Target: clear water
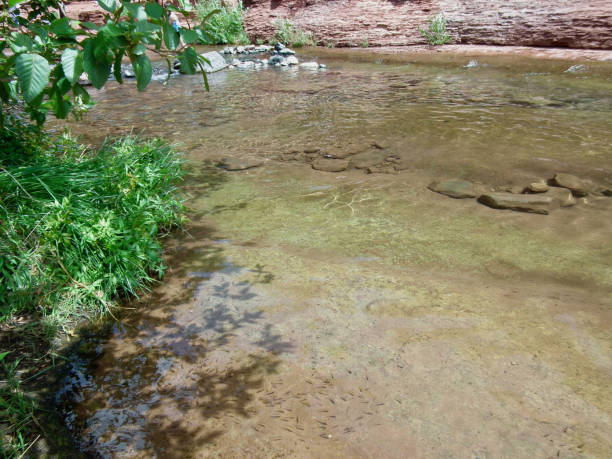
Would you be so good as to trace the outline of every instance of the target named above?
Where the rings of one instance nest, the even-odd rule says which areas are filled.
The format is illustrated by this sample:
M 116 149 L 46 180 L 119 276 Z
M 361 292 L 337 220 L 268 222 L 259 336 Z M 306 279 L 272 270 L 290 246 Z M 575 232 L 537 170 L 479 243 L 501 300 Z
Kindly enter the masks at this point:
M 105 457 L 280 457 L 415 456 L 602 457 L 609 451 L 612 404 L 608 389 L 612 365 L 609 354 L 612 292 L 611 198 L 591 195 L 574 207 L 544 216 L 489 209 L 471 200 L 455 200 L 430 192 L 426 186 L 435 177 L 460 177 L 491 187 L 520 186 L 567 171 L 609 188 L 612 184 L 612 63 L 587 63 L 585 72 L 564 72 L 575 63 L 478 56 L 478 67 L 465 68 L 471 58 L 447 56 L 400 56 L 316 50 L 301 59 L 317 58 L 328 65 L 327 70 L 273 69 L 224 71 L 210 76 L 211 91 L 206 93 L 198 76 L 173 78 L 166 87 L 156 82 L 140 95 L 133 84 L 111 86 L 94 94 L 99 104 L 72 130 L 95 144 L 107 136 L 133 132 L 168 138 L 185 150 L 191 172 L 184 185 L 192 218 L 188 234 L 176 235 L 167 242 L 168 274 L 165 281 L 133 306 L 104 342 L 100 358 L 75 362 L 68 415 L 85 451 Z M 345 155 L 364 151 L 381 151 L 385 166 L 370 175 L 359 169 L 333 173 L 313 170 L 308 162 L 316 155 Z M 263 166 L 240 172 L 221 172 L 213 163 L 225 157 L 259 160 Z

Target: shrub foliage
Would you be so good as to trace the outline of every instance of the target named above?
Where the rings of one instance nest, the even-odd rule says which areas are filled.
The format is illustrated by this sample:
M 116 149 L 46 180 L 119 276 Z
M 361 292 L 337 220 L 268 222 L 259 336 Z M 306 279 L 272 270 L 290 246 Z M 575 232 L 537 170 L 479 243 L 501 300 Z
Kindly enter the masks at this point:
M 227 7 L 221 0 L 207 0 L 199 2 L 196 6 L 196 18 L 200 21 L 206 21 L 206 34 L 202 42 L 206 44 L 248 44 L 249 40 L 244 29 L 244 20 L 246 13 L 241 1 L 238 2 L 231 7 Z M 217 13 L 211 15 L 212 11 Z
M 277 41 L 289 46 L 295 47 L 312 46 L 315 44 L 311 33 L 303 31 L 303 30 L 293 25 L 288 19 L 276 20 L 276 27 L 277 29 L 274 37 Z
M 5 155 L 0 160 L 0 318 L 7 318 L 14 313 L 38 307 L 55 324 L 82 317 L 91 319 L 109 310 L 118 295 L 135 293 L 150 282 L 153 274 L 161 276 L 165 270 L 158 235 L 181 223 L 183 206 L 173 185 L 182 176 L 180 160 L 168 145 L 159 140 L 141 140 L 132 136 L 106 143 L 94 154 L 88 155 L 81 146 L 68 136 L 56 140 L 42 139 L 44 153 L 38 153 L 38 147 L 23 146 L 37 159 L 26 162 L 14 161 Z
M 434 46 L 446 44 L 452 42 L 451 38 L 446 29 L 447 24 L 447 20 L 444 14 L 440 13 L 429 20 L 429 24 L 427 30 L 419 28 L 419 32 L 425 37 L 430 45 Z

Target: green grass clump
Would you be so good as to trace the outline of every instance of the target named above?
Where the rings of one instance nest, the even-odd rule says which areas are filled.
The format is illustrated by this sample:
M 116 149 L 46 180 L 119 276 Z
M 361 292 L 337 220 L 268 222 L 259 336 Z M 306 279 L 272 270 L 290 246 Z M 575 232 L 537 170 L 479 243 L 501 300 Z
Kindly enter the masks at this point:
M 434 46 L 446 44 L 451 42 L 451 38 L 446 29 L 447 23 L 446 18 L 442 12 L 429 20 L 428 30 L 426 30 L 419 28 L 419 32 L 425 37 L 430 45 Z
M 205 29 L 209 38 L 204 44 L 248 44 L 249 40 L 244 28 L 244 20 L 246 13 L 241 1 L 230 8 L 226 7 L 220 0 L 205 0 L 197 3 L 196 8 L 196 17 L 199 21 L 206 20 L 206 25 Z M 218 12 L 208 17 L 214 10 L 218 10 Z
M 159 140 L 146 140 L 130 137 L 106 143 L 94 154 L 88 154 L 85 148 L 68 136 L 57 139 L 42 136 L 37 139 L 35 149 L 27 141 L 23 147 L 24 155 L 17 157 L 7 150 L 8 146 L 0 143 L 0 322 L 7 320 L 14 314 L 34 310 L 42 312 L 51 325 L 60 326 L 83 319 L 93 319 L 109 311 L 119 296 L 135 293 L 153 280 L 153 274 L 161 277 L 164 272 L 159 236 L 182 221 L 183 206 L 174 185 L 182 176 L 181 162 L 170 146 Z
M 17 361 L 11 364 L 5 363 L 5 358 L 10 352 L 2 352 L 0 356 L 0 405 L 0 457 L 11 458 L 23 457 L 31 443 L 33 432 L 31 425 L 34 414 L 34 402 L 26 396 L 22 390 L 19 380 L 16 376 L 16 368 L 19 362 Z
M 295 47 L 312 46 L 315 44 L 311 33 L 303 31 L 303 30 L 293 25 L 287 18 L 283 20 L 277 20 L 275 24 L 277 29 L 274 38 L 278 41 L 288 46 Z

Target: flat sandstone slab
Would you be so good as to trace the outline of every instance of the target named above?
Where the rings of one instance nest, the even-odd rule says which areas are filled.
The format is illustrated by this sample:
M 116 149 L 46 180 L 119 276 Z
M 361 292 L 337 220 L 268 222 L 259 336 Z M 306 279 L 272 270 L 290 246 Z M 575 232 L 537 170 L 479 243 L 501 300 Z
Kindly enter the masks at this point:
M 493 208 L 500 209 L 506 209 L 547 215 L 553 207 L 555 201 L 553 197 L 540 194 L 516 194 L 501 192 L 495 192 L 481 195 L 478 200 L 481 203 Z

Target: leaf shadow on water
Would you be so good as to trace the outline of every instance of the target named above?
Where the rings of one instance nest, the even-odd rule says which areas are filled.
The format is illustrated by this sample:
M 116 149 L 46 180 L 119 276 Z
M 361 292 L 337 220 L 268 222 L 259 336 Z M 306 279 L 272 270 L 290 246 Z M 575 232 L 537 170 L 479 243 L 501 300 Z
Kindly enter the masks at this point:
M 196 218 L 185 233 L 173 238 L 167 250 L 166 262 L 169 267 L 164 282 L 134 304 L 121 322 L 114 324 L 108 339 L 91 338 L 102 344 L 103 351 L 95 361 L 83 362 L 73 370 L 74 386 L 68 392 L 73 399 L 72 412 L 76 417 L 75 428 L 80 433 L 81 447 L 88 455 L 104 457 L 154 454 L 160 457 L 184 457 L 211 446 L 241 419 L 247 419 L 254 414 L 252 403 L 266 385 L 266 376 L 277 372 L 283 354 L 292 352 L 293 344 L 285 340 L 266 316 L 266 306 L 277 301 L 266 296 L 258 285 L 272 283 L 275 276 L 260 264 L 251 269 L 234 266 L 226 261 L 222 246 L 210 242 L 216 232 Z

